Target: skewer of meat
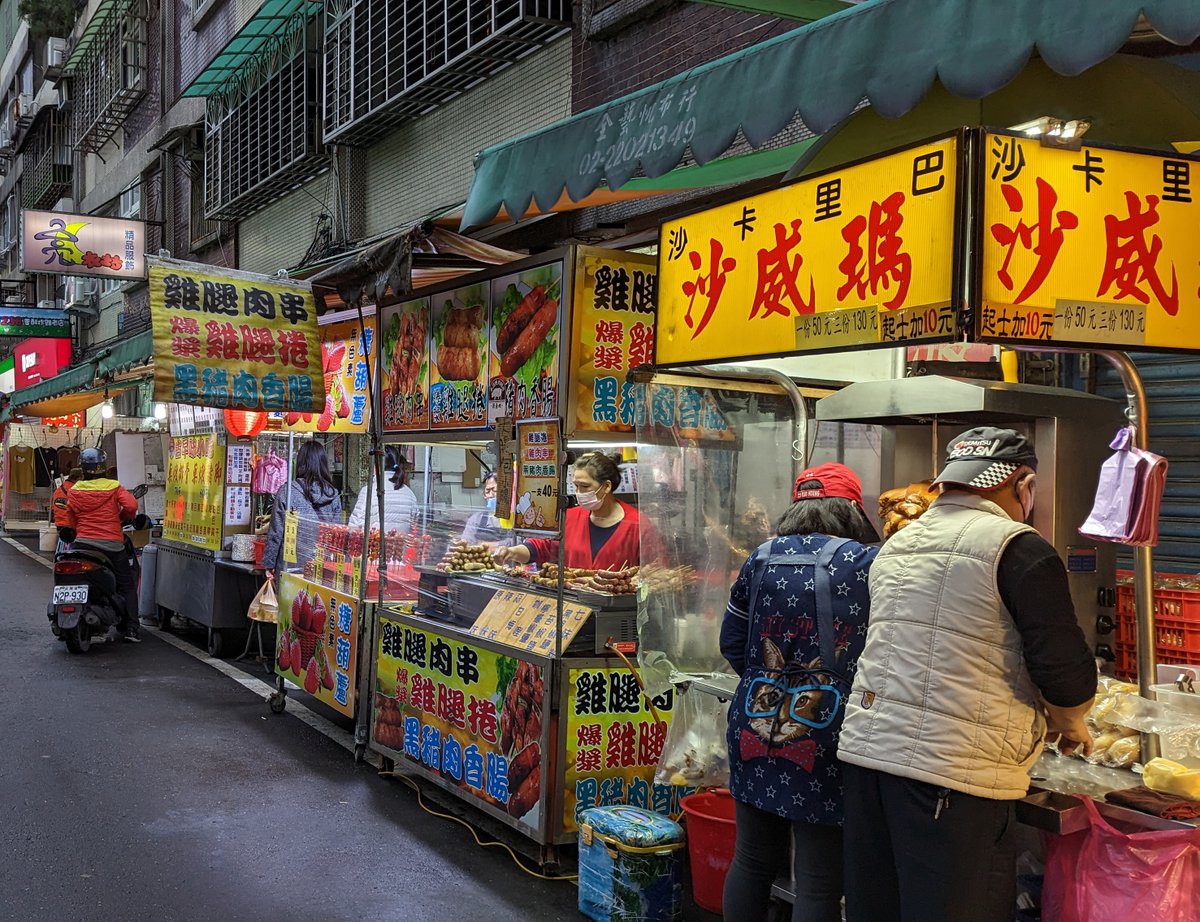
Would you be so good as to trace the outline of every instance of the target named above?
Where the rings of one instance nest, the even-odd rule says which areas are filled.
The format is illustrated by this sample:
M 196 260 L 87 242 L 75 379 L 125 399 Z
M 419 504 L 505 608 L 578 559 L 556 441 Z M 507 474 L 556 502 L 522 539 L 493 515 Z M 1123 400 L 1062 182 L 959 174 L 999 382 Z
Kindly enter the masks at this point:
M 531 289 L 504 322 L 497 334 L 496 347 L 501 354 L 505 353 L 518 337 L 521 331 L 543 305 L 547 294 L 545 286 L 539 285 Z
M 552 299 L 544 303 L 529 323 L 520 333 L 507 351 L 502 352 L 501 372 L 504 377 L 511 377 L 533 354 L 557 321 L 558 302 Z

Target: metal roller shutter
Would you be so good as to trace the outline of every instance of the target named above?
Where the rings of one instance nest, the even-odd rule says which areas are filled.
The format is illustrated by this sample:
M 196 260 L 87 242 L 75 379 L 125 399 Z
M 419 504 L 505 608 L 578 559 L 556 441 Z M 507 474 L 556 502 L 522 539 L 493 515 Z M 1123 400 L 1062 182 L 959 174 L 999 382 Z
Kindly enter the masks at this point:
M 1151 450 L 1166 457 L 1170 463 L 1160 519 L 1160 543 L 1154 550 L 1155 571 L 1191 573 L 1200 572 L 1200 358 L 1141 353 L 1132 353 L 1147 391 Z M 1124 401 L 1124 393 L 1117 374 L 1101 359 L 1097 374 L 1097 392 L 1102 396 Z M 1126 553 L 1119 555 L 1119 567 L 1132 568 L 1132 557 Z

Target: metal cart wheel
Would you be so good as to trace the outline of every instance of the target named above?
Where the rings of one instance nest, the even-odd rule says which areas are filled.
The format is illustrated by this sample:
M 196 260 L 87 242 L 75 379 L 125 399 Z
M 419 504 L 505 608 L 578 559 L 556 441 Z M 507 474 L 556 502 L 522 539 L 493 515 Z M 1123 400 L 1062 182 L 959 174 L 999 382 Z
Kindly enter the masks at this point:
M 276 675 L 276 688 L 278 689 L 269 696 L 268 701 L 271 712 L 277 714 L 283 713 L 286 708 L 286 703 L 287 691 L 282 677 Z
M 360 765 L 364 764 L 367 747 L 365 743 L 360 742 L 355 744 L 353 755 L 355 765 Z
M 215 629 L 209 628 L 207 649 L 209 656 L 215 658 L 219 658 L 223 655 L 224 645 L 222 634 L 223 633 Z

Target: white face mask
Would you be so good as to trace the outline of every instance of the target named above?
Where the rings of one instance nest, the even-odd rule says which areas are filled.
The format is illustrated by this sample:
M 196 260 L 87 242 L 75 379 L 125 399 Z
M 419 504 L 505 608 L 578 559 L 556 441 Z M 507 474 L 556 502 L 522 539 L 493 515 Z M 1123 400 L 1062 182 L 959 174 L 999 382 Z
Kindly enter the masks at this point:
M 577 501 L 580 507 L 586 510 L 593 511 L 601 507 L 602 501 L 597 491 L 577 491 L 576 496 Z

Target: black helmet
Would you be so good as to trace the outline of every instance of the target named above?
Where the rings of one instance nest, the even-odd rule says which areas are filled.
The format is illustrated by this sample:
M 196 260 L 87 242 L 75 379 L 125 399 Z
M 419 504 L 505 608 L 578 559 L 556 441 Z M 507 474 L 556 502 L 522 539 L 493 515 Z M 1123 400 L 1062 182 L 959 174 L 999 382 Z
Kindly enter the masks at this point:
M 84 449 L 80 454 L 80 466 L 85 474 L 91 474 L 96 472 L 106 464 L 107 456 L 105 452 L 97 448 Z

